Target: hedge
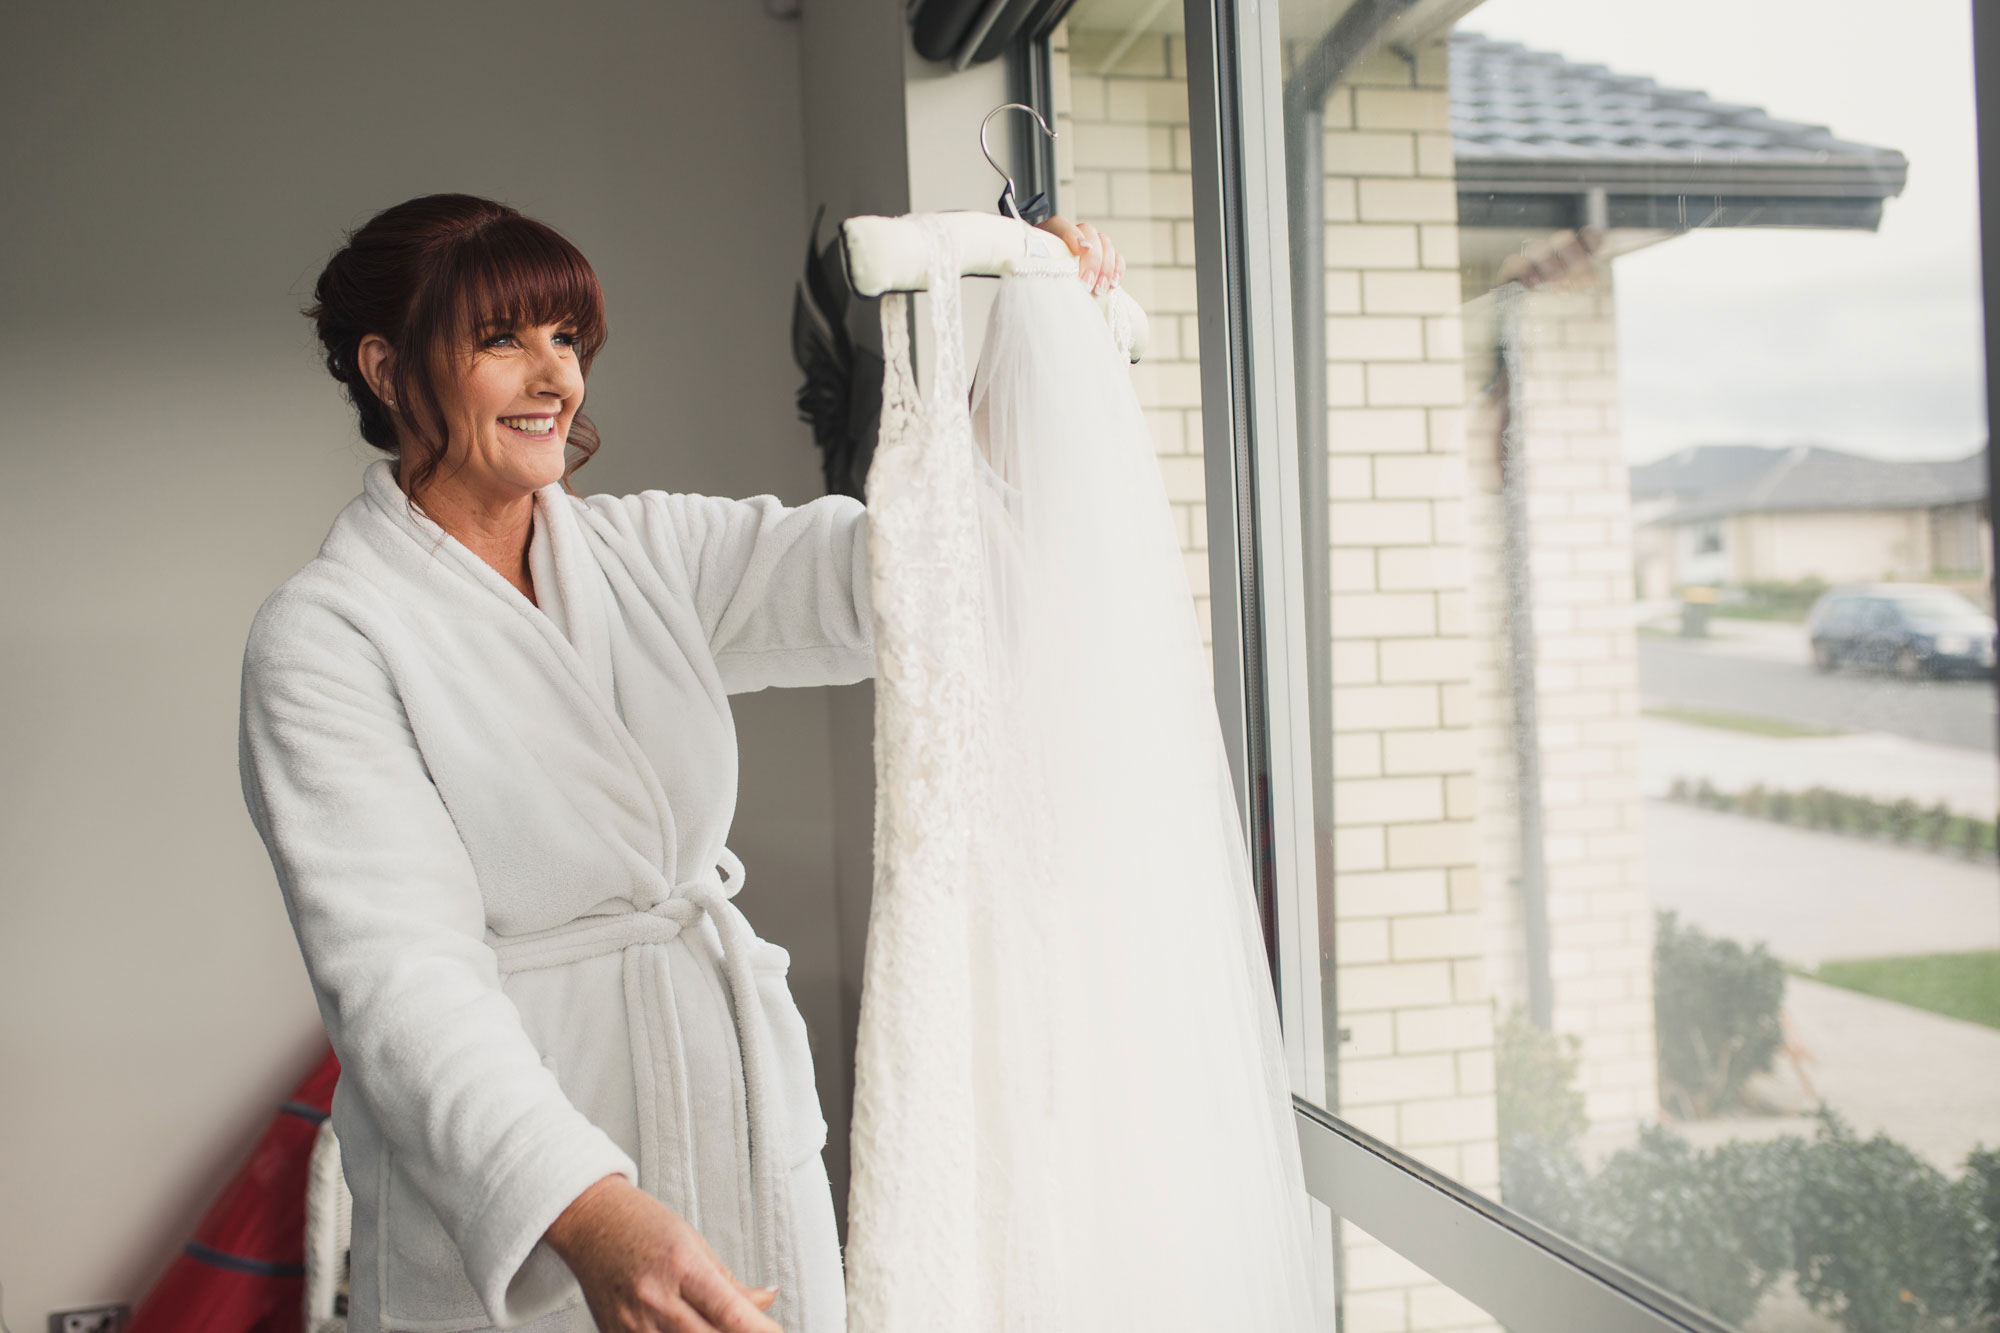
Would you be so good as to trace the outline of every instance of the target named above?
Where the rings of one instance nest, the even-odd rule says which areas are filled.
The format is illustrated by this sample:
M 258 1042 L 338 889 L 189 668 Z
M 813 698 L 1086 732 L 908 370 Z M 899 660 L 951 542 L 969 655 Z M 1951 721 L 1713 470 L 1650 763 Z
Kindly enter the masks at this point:
M 1941 802 L 1924 807 L 1907 798 L 1891 802 L 1816 786 L 1798 791 L 1752 786 L 1736 792 L 1719 789 L 1706 779 L 1676 778 L 1669 789 L 1669 799 L 1707 809 L 1752 816 L 1816 830 L 1887 839 L 1899 844 L 1914 844 L 1934 852 L 1954 852 L 1970 858 L 1991 858 L 1996 850 L 1996 822 L 1955 813 Z

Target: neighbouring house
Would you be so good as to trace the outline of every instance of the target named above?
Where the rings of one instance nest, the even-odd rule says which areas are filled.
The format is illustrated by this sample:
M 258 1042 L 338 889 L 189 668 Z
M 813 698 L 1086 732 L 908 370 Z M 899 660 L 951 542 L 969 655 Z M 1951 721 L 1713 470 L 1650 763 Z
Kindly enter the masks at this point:
M 1817 445 L 1710 445 L 1688 448 L 1631 470 L 1635 560 L 1641 597 L 1664 598 L 1689 585 L 1979 578 L 1991 572 L 1991 533 L 1986 450 L 1944 461 L 1902 461 L 1868 457 Z

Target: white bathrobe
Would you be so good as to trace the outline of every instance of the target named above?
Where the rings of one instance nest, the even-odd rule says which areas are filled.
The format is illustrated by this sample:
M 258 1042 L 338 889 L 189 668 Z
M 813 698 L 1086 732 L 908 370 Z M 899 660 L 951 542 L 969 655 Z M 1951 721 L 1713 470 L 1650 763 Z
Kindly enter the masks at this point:
M 755 936 L 733 902 L 744 869 L 726 847 L 739 770 L 728 693 L 855 681 L 873 672 L 866 511 L 853 499 L 830 496 L 790 510 L 768 495 L 744 501 L 659 492 L 577 499 L 553 485 L 537 494 L 529 558 L 540 608 L 407 503 L 383 460 L 336 521 L 318 557 L 268 599 L 251 629 L 244 667 L 241 764 L 248 808 L 270 851 L 342 1072 L 333 1114 L 354 1199 L 351 1327 L 357 1332 L 517 1327 L 566 1332 L 594 1327 L 566 1267 L 540 1239 L 557 1214 L 594 1180 L 623 1173 L 689 1220 L 743 1281 L 781 1287 L 773 1315 L 788 1333 L 823 1333 L 844 1325 L 842 1282 L 807 1031 L 786 986 L 787 953 Z

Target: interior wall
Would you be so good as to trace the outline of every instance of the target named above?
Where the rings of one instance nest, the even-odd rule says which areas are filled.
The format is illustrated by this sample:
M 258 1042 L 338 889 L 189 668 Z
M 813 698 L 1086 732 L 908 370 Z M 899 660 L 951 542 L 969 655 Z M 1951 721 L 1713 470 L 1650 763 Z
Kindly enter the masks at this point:
M 811 209 L 825 208 L 824 244 L 842 218 L 859 215 L 899 215 L 911 209 L 902 52 L 906 38 L 902 7 L 891 0 L 813 0 L 802 7 L 800 23 L 800 83 L 805 142 L 805 194 Z M 819 1059 L 818 1078 L 829 1137 L 826 1159 L 843 1240 L 848 1189 L 853 1060 L 873 870 L 873 685 L 867 681 L 829 691 L 829 776 L 834 812 L 834 854 L 839 937 L 839 1041 L 835 1060 Z M 878 304 L 857 300 L 849 309 L 849 333 L 877 344 Z
M 169 7 L 89 2 L 11 12 L 0 156 L 0 395 L 8 484 L 0 494 L 0 647 L 9 688 L 0 704 L 5 881 L 0 881 L 0 1278 L 14 1327 L 35 1327 L 49 1309 L 140 1296 L 318 1048 L 318 1021 L 263 850 L 241 806 L 234 744 L 243 634 L 263 596 L 312 555 L 369 458 L 297 312 L 340 234 L 385 205 L 438 189 L 491 194 L 549 221 L 575 239 L 603 276 L 613 333 L 589 387 L 606 448 L 579 479 L 584 490 L 675 489 L 805 500 L 821 490 L 808 432 L 794 419 L 787 326 L 805 221 L 799 29 L 754 4 L 672 0 L 560 10 L 509 0 L 302 7 L 190 0 Z M 823 1071 L 841 1069 L 828 692 L 789 690 L 739 698 L 741 797 L 733 844 L 748 866 L 745 911 L 794 955 L 793 979 Z

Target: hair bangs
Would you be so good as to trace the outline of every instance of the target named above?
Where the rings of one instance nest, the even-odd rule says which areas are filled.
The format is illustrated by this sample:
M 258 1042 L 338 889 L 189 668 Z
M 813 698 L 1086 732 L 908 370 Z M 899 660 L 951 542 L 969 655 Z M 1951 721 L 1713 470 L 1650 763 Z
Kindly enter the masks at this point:
M 464 237 L 444 278 L 454 340 L 463 349 L 487 334 L 554 324 L 568 325 L 575 331 L 578 360 L 586 368 L 607 337 L 602 291 L 597 276 L 581 252 L 551 227 L 518 214 L 495 220 Z

